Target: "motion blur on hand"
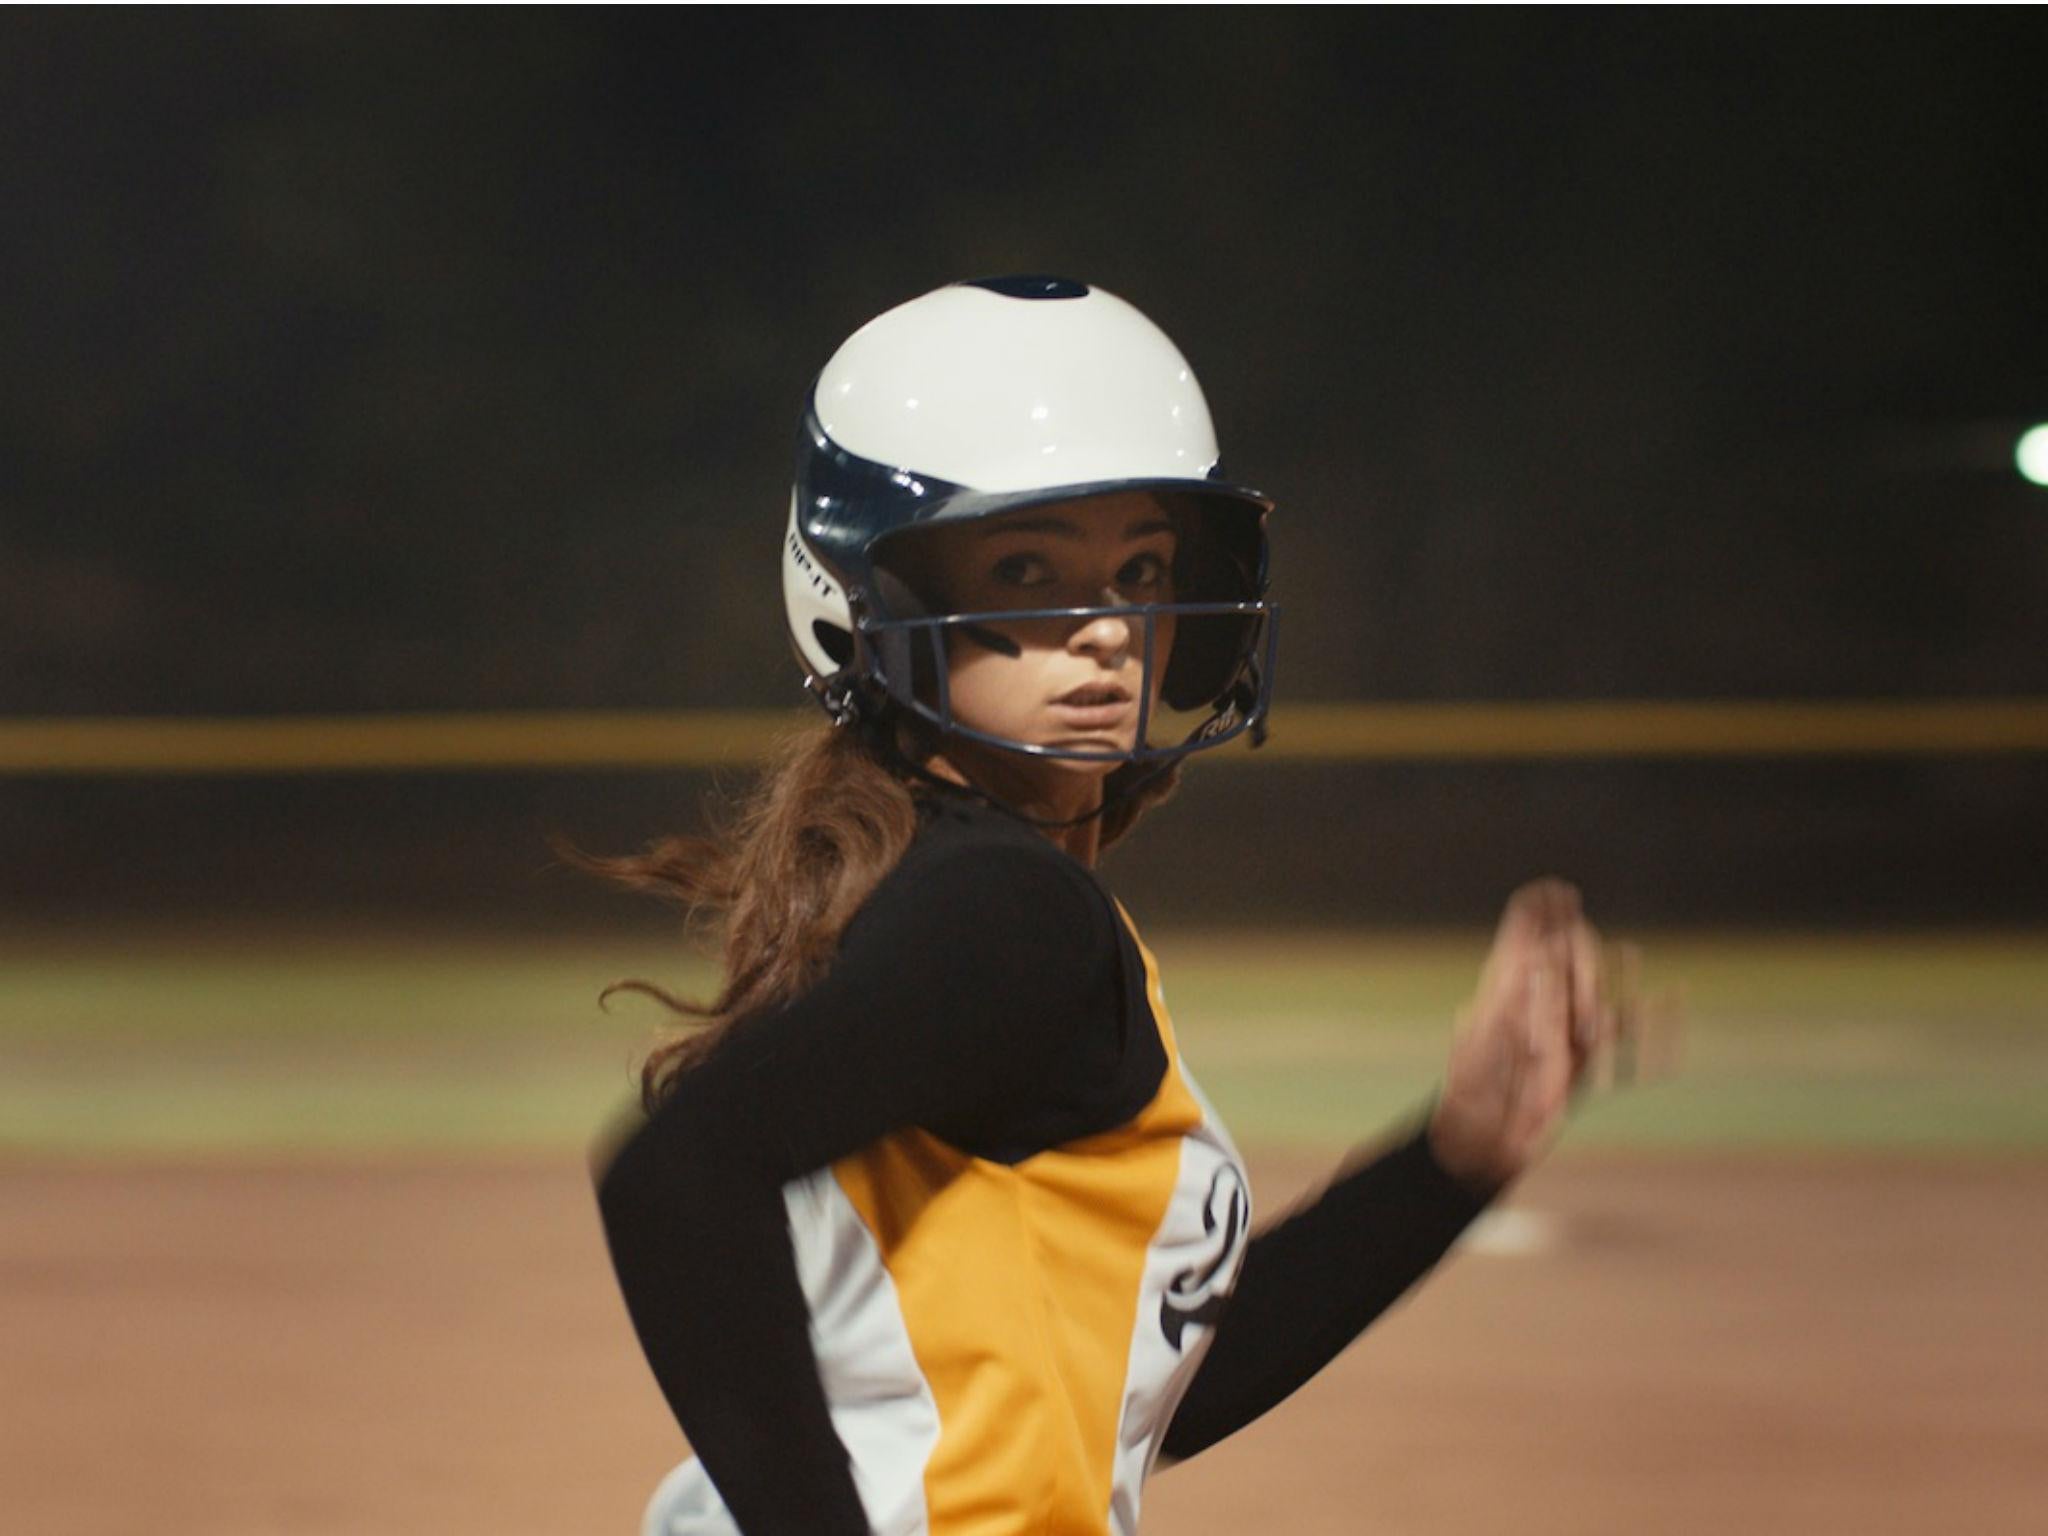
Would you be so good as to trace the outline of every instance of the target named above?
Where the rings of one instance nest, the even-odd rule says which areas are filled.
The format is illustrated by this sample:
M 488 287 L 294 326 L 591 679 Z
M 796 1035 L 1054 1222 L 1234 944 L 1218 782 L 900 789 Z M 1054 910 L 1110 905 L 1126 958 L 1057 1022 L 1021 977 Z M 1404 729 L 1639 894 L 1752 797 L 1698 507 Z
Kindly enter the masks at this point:
M 1606 946 L 1584 914 L 1578 890 L 1565 881 L 1547 877 L 1517 889 L 1508 901 L 1474 997 L 1459 1016 L 1444 1086 L 1428 1126 L 1431 1148 L 1446 1171 L 1475 1189 L 1497 1190 L 1527 1170 L 1555 1140 L 1576 1091 L 1603 1077 L 1609 1081 L 1631 1077 L 1642 1050 L 1648 1013 L 1640 993 L 1640 953 L 1631 945 Z

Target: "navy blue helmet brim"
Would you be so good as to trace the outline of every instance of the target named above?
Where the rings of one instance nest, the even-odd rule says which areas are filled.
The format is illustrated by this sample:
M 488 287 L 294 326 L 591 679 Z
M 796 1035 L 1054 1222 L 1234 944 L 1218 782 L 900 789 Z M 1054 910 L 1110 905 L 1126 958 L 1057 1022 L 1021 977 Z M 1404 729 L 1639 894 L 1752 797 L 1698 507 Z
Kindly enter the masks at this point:
M 1009 491 L 985 491 L 959 487 L 927 497 L 916 506 L 911 518 L 889 531 L 895 533 L 943 522 L 950 523 L 985 519 L 1025 510 L 1122 494 L 1165 494 L 1198 498 L 1205 504 L 1231 506 L 1261 515 L 1273 510 L 1274 501 L 1259 491 L 1217 479 L 1182 477 L 1145 477 L 1095 481 Z

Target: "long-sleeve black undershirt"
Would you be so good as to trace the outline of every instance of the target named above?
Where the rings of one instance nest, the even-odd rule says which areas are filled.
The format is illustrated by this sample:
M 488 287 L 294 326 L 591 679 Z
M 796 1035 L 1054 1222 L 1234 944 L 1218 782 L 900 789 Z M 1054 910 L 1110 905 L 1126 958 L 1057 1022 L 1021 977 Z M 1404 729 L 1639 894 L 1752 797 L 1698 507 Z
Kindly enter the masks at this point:
M 857 1536 L 868 1529 L 844 1449 L 827 1413 L 782 1196 L 782 1186 L 905 1126 L 920 1126 L 972 1154 L 1008 1161 L 1123 1123 L 1152 1097 L 1166 1065 L 1124 929 L 1093 875 L 1025 823 L 956 796 L 922 802 L 917 841 L 852 920 L 826 978 L 796 1002 L 741 1022 L 619 1146 L 599 1175 L 599 1205 L 623 1295 L 654 1375 L 703 1466 L 746 1536 Z M 1302 1385 L 1436 1261 L 1485 1202 L 1439 1169 L 1421 1133 L 1343 1175 L 1317 1200 L 1253 1236 L 1236 1288 L 1161 1450 L 1184 1459 L 1244 1425 Z

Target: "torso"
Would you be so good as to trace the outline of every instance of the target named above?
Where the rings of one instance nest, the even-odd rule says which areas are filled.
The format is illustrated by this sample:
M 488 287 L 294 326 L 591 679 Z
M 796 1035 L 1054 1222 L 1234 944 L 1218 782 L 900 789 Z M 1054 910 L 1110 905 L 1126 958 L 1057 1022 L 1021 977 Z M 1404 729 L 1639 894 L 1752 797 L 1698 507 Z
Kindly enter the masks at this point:
M 784 1195 L 824 1390 L 874 1531 L 906 1536 L 955 1532 L 1134 1536 L 1141 1486 L 1242 1262 L 1250 1219 L 1249 1186 L 1236 1148 L 1181 1062 L 1154 961 L 1120 906 L 1116 907 L 1125 978 L 1124 1029 L 1107 1071 L 1123 1079 L 1096 1103 L 1138 1103 L 1118 1122 L 1052 1143 L 961 1147 L 929 1128 L 907 1127 L 786 1186 Z M 688 1460 L 663 1483 L 648 1511 L 649 1536 L 732 1536 L 736 1528 L 698 1464 Z

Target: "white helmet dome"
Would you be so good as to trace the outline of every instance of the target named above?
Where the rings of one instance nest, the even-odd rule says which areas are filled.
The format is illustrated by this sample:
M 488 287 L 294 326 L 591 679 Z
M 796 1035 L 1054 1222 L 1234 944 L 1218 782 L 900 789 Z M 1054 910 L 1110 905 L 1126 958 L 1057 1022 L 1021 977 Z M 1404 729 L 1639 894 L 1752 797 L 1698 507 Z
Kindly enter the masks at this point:
M 989 492 L 1039 491 L 1095 482 L 1159 478 L 1206 480 L 1220 457 L 1209 411 L 1191 368 L 1170 339 L 1132 305 L 1112 294 L 1055 279 L 1014 279 L 944 288 L 885 313 L 853 334 L 821 371 L 812 395 L 820 426 L 832 441 L 851 453 Z
M 1136 308 L 1114 294 L 1068 278 L 1033 276 L 981 279 L 944 287 L 886 311 L 850 336 L 820 371 L 805 413 L 784 552 L 784 594 L 791 636 L 813 690 L 838 719 L 894 701 L 913 707 L 904 665 L 886 666 L 877 625 L 899 629 L 907 616 L 887 612 L 873 560 L 876 541 L 906 528 L 1133 490 L 1169 493 L 1201 508 L 1210 592 L 1241 608 L 1210 644 L 1173 657 L 1164 684 L 1178 702 L 1235 699 L 1229 717 L 1194 746 L 1262 727 L 1271 660 L 1253 655 L 1261 630 L 1269 635 L 1264 524 L 1269 498 L 1223 480 L 1210 412 L 1193 371 L 1174 343 Z

